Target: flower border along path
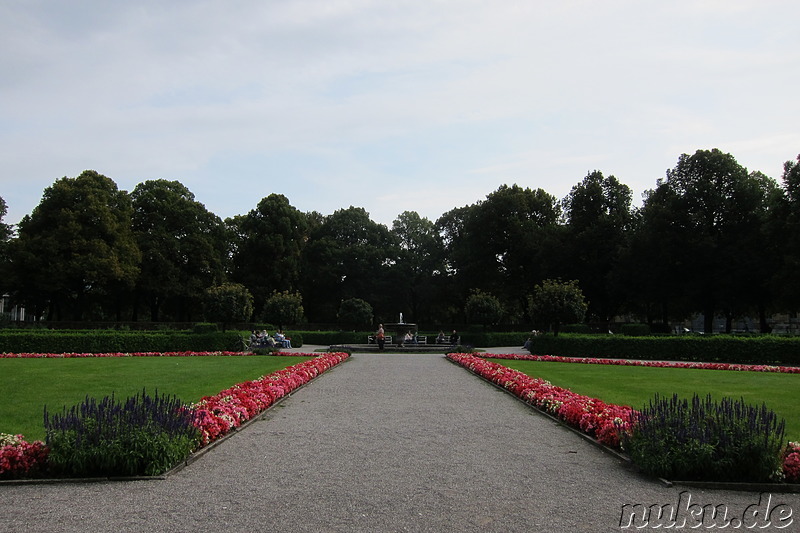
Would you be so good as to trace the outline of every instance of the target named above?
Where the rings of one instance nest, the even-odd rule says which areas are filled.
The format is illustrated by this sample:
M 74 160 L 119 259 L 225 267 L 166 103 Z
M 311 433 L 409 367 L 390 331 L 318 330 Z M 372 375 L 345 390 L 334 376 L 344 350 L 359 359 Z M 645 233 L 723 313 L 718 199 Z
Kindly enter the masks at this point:
M 315 358 L 282 369 L 257 379 L 237 384 L 213 396 L 207 396 L 188 407 L 196 412 L 195 424 L 200 431 L 201 439 L 197 450 L 184 461 L 162 476 L 143 476 L 134 478 L 109 478 L 116 479 L 161 479 L 191 463 L 231 433 L 254 419 L 279 401 L 324 372 L 346 360 L 349 356 L 347 352 L 331 353 L 289 353 L 283 352 L 275 355 L 310 357 Z M 90 480 L 69 478 L 59 479 L 24 479 L 25 474 L 37 471 L 47 460 L 47 448 L 42 441 L 26 442 L 22 435 L 6 436 L 0 443 L 0 483 L 40 482 L 68 481 L 73 482 Z M 44 358 L 81 357 L 168 357 L 236 355 L 242 357 L 242 352 L 188 352 L 118 354 L 0 354 L 0 357 Z
M 495 362 L 485 360 L 485 358 L 538 360 L 587 363 L 583 358 L 570 358 L 547 356 L 533 356 L 509 354 L 483 354 L 479 356 L 461 353 L 446 354 L 447 359 L 459 365 L 537 409 L 609 452 L 629 461 L 620 449 L 620 436 L 625 432 L 630 432 L 636 412 L 632 407 L 605 403 L 601 400 L 578 394 L 567 389 L 552 385 L 549 381 L 533 377 Z M 667 485 L 680 484 L 709 488 L 722 488 L 736 490 L 771 490 L 775 492 L 800 492 L 800 442 L 788 444 L 784 459 L 783 469 L 788 483 L 773 484 L 661 481 Z M 709 366 L 692 366 L 691 368 L 713 368 Z M 613 359 L 611 363 L 598 362 L 595 364 L 617 364 Z M 758 369 L 754 371 L 781 371 Z M 749 365 L 735 365 L 742 368 Z
M 800 373 L 800 367 L 763 365 L 755 365 L 724 363 L 684 362 L 636 360 L 556 356 L 548 355 L 516 354 L 475 354 L 480 358 L 493 358 L 532 361 L 573 363 L 626 366 L 634 366 L 668 368 L 742 371 L 755 372 Z

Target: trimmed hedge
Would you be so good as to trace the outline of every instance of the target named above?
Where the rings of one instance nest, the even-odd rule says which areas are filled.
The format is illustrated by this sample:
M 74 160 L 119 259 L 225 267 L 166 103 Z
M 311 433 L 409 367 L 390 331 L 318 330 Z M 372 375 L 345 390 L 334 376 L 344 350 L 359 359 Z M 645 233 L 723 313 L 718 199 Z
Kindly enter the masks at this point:
M 531 352 L 538 355 L 554 355 L 576 357 L 590 357 L 653 360 L 718 362 L 731 363 L 800 366 L 800 339 L 783 337 L 765 336 L 740 337 L 723 335 L 707 336 L 649 336 L 635 337 L 619 335 L 578 335 L 562 334 L 557 337 L 550 335 L 540 335 L 533 339 Z
M 508 346 L 517 346 L 522 347 L 530 333 L 520 332 L 467 332 L 459 332 L 462 345 L 477 347 Z M 302 337 L 307 344 L 328 346 L 333 345 L 366 344 L 368 336 L 373 335 L 375 331 L 363 331 L 359 332 L 345 331 L 302 331 Z M 427 335 L 429 343 L 433 343 L 438 332 L 419 331 L 419 335 Z M 396 344 L 396 332 L 386 331 L 387 335 L 391 335 Z M 292 337 L 294 346 L 294 336 L 295 332 L 286 334 Z M 448 338 L 451 332 L 447 331 L 445 333 Z
M 66 330 L 27 330 L 23 334 L 2 330 L 0 334 L 0 353 L 59 353 L 162 352 L 189 351 L 236 351 L 242 349 L 241 337 L 239 333 L 234 331 L 222 332 L 196 333 L 167 331 L 115 331 L 103 330 L 74 332 Z

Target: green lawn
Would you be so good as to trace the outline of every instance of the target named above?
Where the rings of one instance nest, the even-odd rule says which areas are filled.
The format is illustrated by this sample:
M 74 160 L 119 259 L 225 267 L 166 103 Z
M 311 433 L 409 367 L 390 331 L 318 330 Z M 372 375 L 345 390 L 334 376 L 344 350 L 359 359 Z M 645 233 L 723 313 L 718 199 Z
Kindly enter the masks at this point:
M 199 357 L 161 357 L 46 359 L 0 359 L 0 433 L 23 434 L 29 440 L 44 439 L 43 410 L 46 404 L 51 413 L 79 403 L 88 395 L 99 399 L 112 393 L 121 400 L 147 389 L 148 393 L 175 395 L 186 403 L 194 402 L 205 396 L 213 395 L 237 383 L 253 379 L 312 358 L 308 357 L 253 356 L 241 357 L 203 356 Z
M 530 376 L 546 379 L 555 385 L 611 403 L 641 408 L 657 393 L 671 397 L 675 392 L 684 397 L 691 397 L 695 392 L 702 396 L 710 393 L 716 399 L 723 397 L 744 398 L 746 402 L 758 405 L 765 404 L 786 420 L 786 436 L 791 440 L 800 440 L 800 409 L 797 402 L 800 397 L 800 374 L 790 374 L 711 370 L 663 368 L 530 361 L 517 361 L 505 359 L 490 359 L 505 366 L 519 370 Z

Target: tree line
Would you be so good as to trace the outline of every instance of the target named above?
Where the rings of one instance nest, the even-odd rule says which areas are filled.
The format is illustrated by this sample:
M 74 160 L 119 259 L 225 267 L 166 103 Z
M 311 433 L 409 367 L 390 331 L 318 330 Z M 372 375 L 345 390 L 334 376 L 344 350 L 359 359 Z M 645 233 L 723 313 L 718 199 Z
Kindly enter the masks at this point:
M 756 316 L 765 332 L 769 314 L 796 310 L 800 295 L 800 158 L 785 163 L 781 182 L 742 167 L 732 155 L 715 149 L 680 155 L 675 166 L 644 195 L 641 207 L 633 207 L 630 187 L 598 170 L 590 172 L 562 200 L 539 188 L 504 185 L 472 205 L 454 208 L 434 222 L 410 210 L 399 214 L 390 227 L 372 221 L 363 207 L 342 208 L 329 215 L 299 211 L 282 194 L 269 194 L 247 213 L 223 220 L 206 209 L 181 182 L 160 179 L 141 182 L 129 193 L 119 189 L 112 179 L 89 169 L 75 178 L 60 178 L 45 190 L 39 204 L 14 227 L 2 222 L 7 206 L 0 197 L 0 288 L 34 315 L 50 320 L 193 321 L 203 320 L 203 296 L 208 289 L 232 282 L 245 287 L 253 299 L 251 320 L 263 320 L 271 297 L 281 293 L 302 301 L 305 322 L 337 323 L 343 302 L 357 298 L 371 305 L 376 321 L 394 322 L 401 311 L 408 322 L 427 324 L 482 323 L 536 326 L 529 297 L 545 279 L 575 280 L 588 301 L 587 320 L 604 323 L 624 313 L 646 323 L 666 323 L 702 313 L 709 333 L 714 316 L 725 316 L 729 328 L 735 317 Z M 487 297 L 496 312 L 486 313 Z

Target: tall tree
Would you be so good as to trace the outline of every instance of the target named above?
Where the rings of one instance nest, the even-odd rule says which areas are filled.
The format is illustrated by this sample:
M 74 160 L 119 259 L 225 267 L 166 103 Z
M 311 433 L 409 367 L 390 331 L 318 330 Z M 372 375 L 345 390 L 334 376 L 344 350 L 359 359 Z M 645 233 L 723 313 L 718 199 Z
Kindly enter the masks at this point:
M 223 223 L 217 216 L 207 210 L 181 182 L 160 179 L 142 182 L 135 187 L 131 194 L 134 211 L 133 218 L 133 228 L 142 257 L 136 292 L 146 299 L 150 312 L 150 320 L 160 321 L 162 306 L 166 303 L 173 309 L 172 318 L 179 320 L 188 320 L 192 318 L 192 310 L 199 308 L 206 288 L 224 281 L 228 241 Z
M 341 209 L 326 217 L 322 223 L 311 235 L 303 256 L 303 274 L 304 286 L 302 290 L 307 316 L 311 322 L 335 322 L 340 303 L 345 299 L 358 298 L 368 301 L 379 316 L 391 312 L 392 303 L 396 298 L 396 289 L 388 282 L 388 272 L 397 260 L 397 244 L 386 226 L 372 221 L 364 208 L 351 207 L 347 209 Z
M 780 194 L 773 196 L 773 208 L 768 219 L 768 228 L 769 238 L 775 249 L 780 250 L 778 264 L 772 285 L 773 289 L 783 308 L 795 312 L 800 308 L 800 280 L 797 274 L 800 270 L 800 154 L 795 161 L 787 161 L 784 165 Z
M 398 302 L 406 316 L 413 322 L 420 322 L 430 319 L 431 307 L 439 297 L 437 289 L 444 272 L 442 244 L 433 222 L 412 211 L 407 211 L 400 214 L 393 223 L 391 232 L 395 237 L 399 247 L 397 262 L 394 269 L 395 284 L 401 297 Z
M 460 234 L 451 242 L 452 259 L 460 262 L 456 266 L 462 289 L 462 298 L 466 299 L 469 290 L 480 289 L 496 295 L 507 310 L 519 320 L 523 320 L 531 281 L 545 279 L 551 267 L 553 251 L 557 249 L 556 238 L 558 231 L 557 223 L 560 217 L 560 205 L 556 198 L 543 190 L 503 185 L 467 211 Z
M 261 310 L 267 298 L 275 291 L 294 291 L 299 288 L 302 252 L 308 238 L 308 217 L 291 205 L 286 197 L 280 194 L 270 194 L 259 202 L 257 207 L 244 216 L 228 219 L 227 223 L 234 229 L 234 243 L 231 278 L 236 281 L 245 285 L 253 293 L 256 309 Z
M 8 212 L 8 207 L 5 200 L 0 195 L 0 276 L 4 280 L 0 282 L 0 293 L 10 289 L 6 285 L 8 278 L 6 271 L 8 263 L 8 243 L 11 238 L 11 226 L 2 221 Z
M 620 303 L 610 285 L 612 272 L 616 265 L 626 234 L 630 230 L 632 219 L 631 205 L 632 195 L 629 187 L 619 182 L 614 176 L 604 177 L 601 171 L 593 171 L 586 176 L 583 181 L 573 187 L 569 195 L 562 201 L 566 218 L 566 238 L 563 243 L 564 253 L 567 259 L 564 263 L 564 275 L 572 279 L 578 279 L 589 302 L 589 314 L 601 320 L 608 321 L 618 312 Z
M 0 297 L 6 292 L 12 290 L 13 286 L 10 284 L 11 280 L 11 275 L 9 271 L 9 259 L 8 252 L 9 244 L 12 234 L 12 227 L 3 221 L 7 213 L 7 204 L 1 196 L 0 198 Z
M 132 207 L 128 194 L 118 189 L 114 180 L 88 169 L 76 178 L 64 177 L 45 189 L 42 200 L 30 215 L 25 216 L 19 224 L 19 235 L 15 242 L 12 265 L 20 295 L 26 304 L 36 310 L 49 309 L 48 318 L 68 317 L 81 320 L 95 303 L 94 316 L 104 319 L 110 315 L 109 309 L 97 308 L 100 302 L 130 289 L 137 278 L 140 255 L 131 227 Z
M 667 171 L 666 180 L 659 180 L 656 189 L 647 196 L 642 211 L 644 228 L 637 237 L 651 239 L 643 248 L 650 249 L 654 270 L 663 269 L 665 277 L 659 280 L 662 284 L 692 300 L 692 308 L 704 314 L 704 331 L 711 333 L 716 313 L 733 313 L 748 304 L 741 287 L 760 282 L 758 276 L 742 258 L 752 251 L 747 248 L 758 242 L 766 203 L 764 189 L 769 187 L 760 176 L 750 174 L 729 154 L 714 150 L 699 150 L 692 155 L 683 154 L 674 168 Z M 653 271 L 643 274 L 653 276 Z

